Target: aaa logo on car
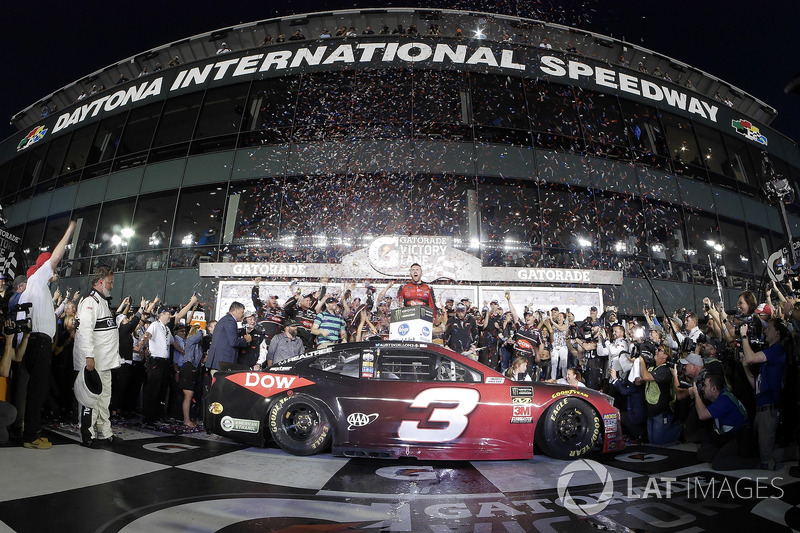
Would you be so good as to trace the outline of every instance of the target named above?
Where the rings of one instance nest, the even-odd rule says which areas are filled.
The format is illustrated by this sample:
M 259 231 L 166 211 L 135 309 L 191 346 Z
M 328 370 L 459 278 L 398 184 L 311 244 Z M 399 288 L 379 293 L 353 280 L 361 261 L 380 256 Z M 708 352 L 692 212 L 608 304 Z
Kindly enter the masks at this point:
M 349 425 L 347 429 L 350 431 L 356 428 L 362 427 L 367 425 L 374 421 L 379 417 L 379 413 L 373 413 L 368 415 L 363 413 L 352 413 L 347 417 L 347 421 Z
M 290 389 L 301 387 L 314 384 L 314 382 L 298 376 L 275 374 L 256 372 L 244 372 L 230 375 L 225 378 L 264 397 L 270 397 Z

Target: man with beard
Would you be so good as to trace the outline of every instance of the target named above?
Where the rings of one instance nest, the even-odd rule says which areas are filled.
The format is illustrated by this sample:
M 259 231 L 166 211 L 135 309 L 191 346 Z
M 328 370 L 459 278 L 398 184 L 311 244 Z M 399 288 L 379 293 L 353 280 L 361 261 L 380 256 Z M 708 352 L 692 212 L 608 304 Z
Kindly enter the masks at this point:
M 316 341 L 316 337 L 310 332 L 317 315 L 323 308 L 323 299 L 326 292 L 326 288 L 324 283 L 316 293 L 309 293 L 301 297 L 299 290 L 288 300 L 284 306 L 285 317 L 287 321 L 299 323 L 297 334 L 302 341 L 306 352 L 314 350 Z M 323 279 L 323 283 L 327 282 Z
M 436 311 L 435 297 L 432 288 L 421 280 L 422 272 L 421 264 L 415 263 L 411 266 L 410 272 L 411 280 L 398 290 L 398 298 L 404 306 L 425 305 Z
M 267 358 L 267 367 L 278 364 L 284 360 L 305 353 L 303 342 L 297 336 L 299 323 L 287 321 L 284 328 L 284 332 L 273 337 L 270 343 Z
M 256 313 L 249 311 L 244 313 L 244 332 L 240 331 L 240 336 L 250 335 L 250 340 L 245 346 L 240 348 L 237 363 L 253 369 L 259 359 L 264 360 L 266 350 L 263 331 L 256 324 Z
M 80 432 L 83 446 L 95 449 L 100 442 L 113 443 L 122 439 L 114 435 L 111 427 L 109 407 L 111 398 L 112 370 L 120 366 L 119 343 L 119 334 L 116 320 L 111 310 L 109 303 L 113 286 L 113 273 L 106 267 L 100 267 L 94 274 L 92 280 L 92 292 L 80 302 L 78 309 L 79 326 L 76 334 L 74 350 L 74 369 L 79 372 L 85 367 L 89 371 L 96 370 L 100 377 L 102 389 L 95 408 L 79 405 Z

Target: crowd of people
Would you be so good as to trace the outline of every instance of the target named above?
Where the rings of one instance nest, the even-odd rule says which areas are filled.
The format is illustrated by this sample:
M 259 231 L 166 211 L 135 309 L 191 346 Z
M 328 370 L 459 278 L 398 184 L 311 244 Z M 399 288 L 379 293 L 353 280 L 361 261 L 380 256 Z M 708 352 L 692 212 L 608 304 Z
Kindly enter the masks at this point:
M 774 283 L 761 305 L 751 290 L 740 293 L 736 310 L 729 315 L 720 304 L 704 298 L 702 317 L 684 309 L 657 320 L 654 310 L 642 310 L 642 322 L 633 317 L 620 318 L 616 308 L 610 305 L 601 315 L 594 306 L 582 322 L 555 307 L 548 311 L 526 309 L 521 320 L 509 298 L 507 311 L 492 301 L 484 315 L 467 316 L 461 303 L 456 308 L 456 319 L 473 325 L 472 350 L 485 345 L 488 354 L 484 361 L 514 380 L 555 382 L 602 391 L 615 398 L 615 405 L 620 409 L 623 431 L 630 442 L 666 445 L 681 442 L 699 443 L 698 455 L 718 470 L 749 468 L 776 469 L 775 449 L 778 442 L 794 442 L 798 425 L 794 419 L 800 370 L 796 354 L 800 353 L 800 299 L 794 292 L 784 295 Z
M 110 269 L 99 266 L 91 276 L 91 291 L 86 295 L 49 291 L 76 224 L 71 223 L 52 253 L 42 253 L 32 267 L 10 285 L 3 278 L 0 298 L 5 343 L 0 368 L 0 392 L 8 401 L 0 401 L 0 445 L 17 437 L 26 448 L 47 449 L 53 445 L 41 434 L 42 416 L 78 424 L 83 445 L 92 448 L 114 444 L 113 419 L 135 420 L 150 429 L 166 421 L 195 428 L 202 419 L 202 402 L 216 370 L 262 370 L 295 356 L 336 343 L 381 339 L 389 337 L 392 308 L 422 304 L 434 308 L 433 341 L 520 381 L 543 381 L 598 390 L 614 397 L 621 414 L 621 425 L 630 442 L 666 445 L 680 441 L 700 443 L 699 455 L 718 469 L 757 467 L 775 470 L 774 448 L 781 438 L 790 439 L 797 423 L 783 414 L 795 412 L 799 370 L 796 345 L 800 340 L 800 297 L 793 292 L 784 295 L 774 283 L 761 305 L 750 290 L 740 293 L 736 311 L 728 314 L 719 303 L 703 300 L 703 317 L 684 309 L 658 319 L 653 310 L 642 310 L 642 319 L 620 316 L 615 307 L 591 308 L 589 316 L 579 321 L 569 309 L 516 309 L 507 291 L 504 303 L 493 299 L 479 308 L 466 298 L 437 305 L 432 288 L 422 281 L 422 267 L 413 264 L 409 280 L 394 293 L 394 281 L 380 291 L 368 284 L 364 301 L 354 295 L 355 283 L 332 287 L 324 278 L 318 290 L 303 295 L 295 282 L 282 305 L 277 294 L 261 295 L 261 278 L 256 279 L 251 292 L 252 312 L 241 302 L 233 302 L 220 321 L 207 321 L 196 293 L 184 305 L 171 308 L 141 296 L 136 307 L 130 295 L 115 306 L 110 301 L 115 277 Z

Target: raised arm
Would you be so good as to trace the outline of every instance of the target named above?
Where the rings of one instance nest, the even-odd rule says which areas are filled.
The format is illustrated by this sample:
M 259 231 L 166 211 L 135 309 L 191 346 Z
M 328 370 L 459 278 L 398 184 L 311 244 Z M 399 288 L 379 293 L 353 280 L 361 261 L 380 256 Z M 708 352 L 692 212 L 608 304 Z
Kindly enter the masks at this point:
M 56 272 L 59 264 L 63 257 L 68 243 L 76 227 L 76 221 L 71 221 L 65 233 L 53 251 L 49 260 L 49 261 L 54 272 Z

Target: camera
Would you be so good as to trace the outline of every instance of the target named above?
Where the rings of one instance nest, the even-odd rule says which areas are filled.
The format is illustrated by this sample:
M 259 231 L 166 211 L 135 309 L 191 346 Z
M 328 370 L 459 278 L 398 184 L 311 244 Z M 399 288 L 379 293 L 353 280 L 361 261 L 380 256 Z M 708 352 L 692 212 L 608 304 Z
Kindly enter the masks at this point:
M 758 352 L 767 346 L 766 345 L 764 334 L 764 328 L 760 318 L 758 318 L 755 314 L 747 315 L 743 315 L 737 314 L 735 318 L 738 320 L 740 325 L 745 324 L 748 326 L 747 337 L 754 352 Z
M 641 356 L 645 362 L 645 366 L 650 367 L 655 366 L 655 350 L 656 348 L 654 344 L 648 340 L 643 342 L 637 342 L 632 345 L 631 352 L 631 360 Z
M 701 333 L 696 341 L 693 340 L 688 336 L 684 338 L 680 345 L 680 351 L 686 354 L 694 352 L 697 346 L 697 344 L 701 344 L 707 342 L 706 335 Z
M 10 310 L 13 315 L 16 316 L 20 313 L 24 313 L 24 318 L 15 318 L 15 333 L 31 333 L 30 314 L 30 310 L 33 304 L 31 303 L 23 303 L 21 304 L 17 304 Z

